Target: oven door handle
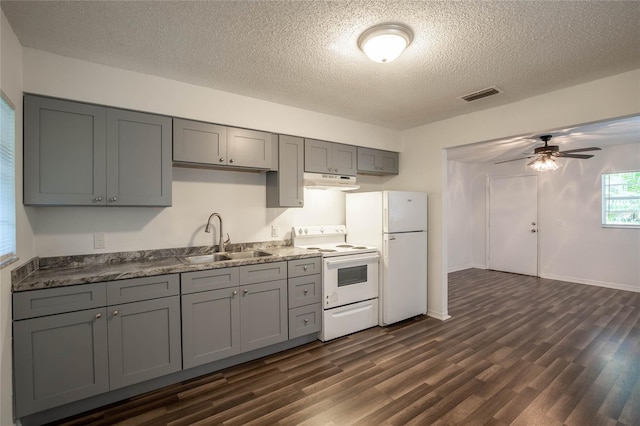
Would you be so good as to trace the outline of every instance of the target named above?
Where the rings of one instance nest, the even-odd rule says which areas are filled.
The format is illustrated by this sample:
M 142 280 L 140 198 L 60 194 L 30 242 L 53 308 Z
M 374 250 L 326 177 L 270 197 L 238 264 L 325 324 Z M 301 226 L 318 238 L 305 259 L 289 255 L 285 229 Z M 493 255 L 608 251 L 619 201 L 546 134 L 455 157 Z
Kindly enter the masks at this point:
M 349 254 L 348 259 L 337 260 L 325 260 L 326 264 L 328 267 L 337 265 L 341 265 L 359 263 L 370 263 L 373 261 L 377 262 L 380 256 L 377 252 L 373 254 L 363 255 L 362 256 L 350 255 Z

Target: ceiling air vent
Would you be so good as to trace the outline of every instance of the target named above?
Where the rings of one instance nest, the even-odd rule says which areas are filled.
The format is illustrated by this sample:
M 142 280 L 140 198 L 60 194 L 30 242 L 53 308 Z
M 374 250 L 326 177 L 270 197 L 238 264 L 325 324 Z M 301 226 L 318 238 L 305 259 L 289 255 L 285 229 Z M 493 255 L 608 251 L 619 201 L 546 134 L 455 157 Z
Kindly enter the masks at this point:
M 469 102 L 473 101 L 490 96 L 495 95 L 502 92 L 496 87 L 495 86 L 487 88 L 465 95 L 458 98 L 464 101 Z

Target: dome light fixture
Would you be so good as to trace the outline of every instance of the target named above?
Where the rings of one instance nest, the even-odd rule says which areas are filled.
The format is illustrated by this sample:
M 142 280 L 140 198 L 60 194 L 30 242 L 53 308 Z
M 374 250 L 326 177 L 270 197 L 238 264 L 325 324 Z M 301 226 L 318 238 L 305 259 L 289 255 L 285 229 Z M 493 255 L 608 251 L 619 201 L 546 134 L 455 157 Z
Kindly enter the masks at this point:
M 375 26 L 368 29 L 361 34 L 358 40 L 358 47 L 372 60 L 379 63 L 386 63 L 395 60 L 413 40 L 413 32 L 408 27 L 401 24 L 389 23 Z
M 555 170 L 559 167 L 553 158 L 549 155 L 545 155 L 545 156 L 538 158 L 529 164 L 529 167 L 536 171 L 551 171 Z

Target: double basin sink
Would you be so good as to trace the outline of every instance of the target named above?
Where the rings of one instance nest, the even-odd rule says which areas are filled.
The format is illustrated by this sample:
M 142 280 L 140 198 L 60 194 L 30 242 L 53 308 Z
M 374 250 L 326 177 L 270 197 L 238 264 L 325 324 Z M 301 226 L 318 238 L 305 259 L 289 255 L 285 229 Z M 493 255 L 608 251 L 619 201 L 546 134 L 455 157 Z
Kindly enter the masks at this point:
M 252 251 L 230 252 L 218 253 L 206 255 L 202 255 L 179 257 L 177 258 L 183 263 L 188 265 L 212 263 L 214 262 L 230 260 L 246 259 L 273 256 L 273 254 L 261 251 L 253 250 Z

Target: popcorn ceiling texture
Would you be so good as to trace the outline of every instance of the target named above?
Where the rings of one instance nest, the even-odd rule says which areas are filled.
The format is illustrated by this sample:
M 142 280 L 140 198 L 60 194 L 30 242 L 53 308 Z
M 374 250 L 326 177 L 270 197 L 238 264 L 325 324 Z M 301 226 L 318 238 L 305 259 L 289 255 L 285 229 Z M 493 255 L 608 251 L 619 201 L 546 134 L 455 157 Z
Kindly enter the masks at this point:
M 640 67 L 640 2 L 496 1 L 468 2 L 283 1 L 255 2 L 251 1 L 65 2 L 2 1 L 2 8 L 22 45 L 66 56 L 163 77 L 392 128 L 404 129 L 510 102 Z M 370 26 L 385 22 L 399 22 L 410 26 L 416 35 L 413 42 L 398 60 L 388 64 L 372 63 L 357 47 L 357 37 Z M 495 84 L 505 93 L 468 104 L 456 98 Z

